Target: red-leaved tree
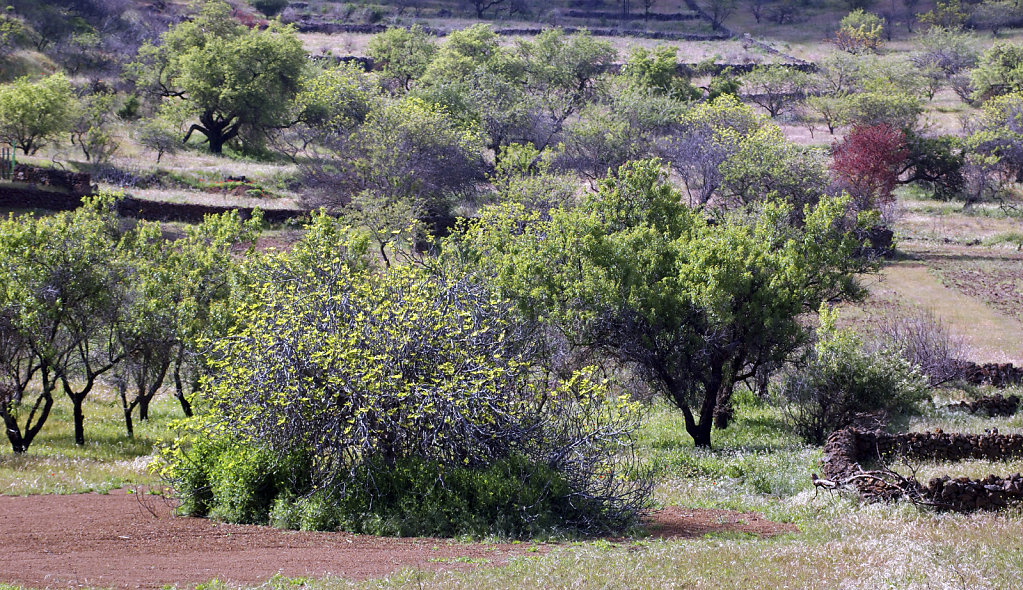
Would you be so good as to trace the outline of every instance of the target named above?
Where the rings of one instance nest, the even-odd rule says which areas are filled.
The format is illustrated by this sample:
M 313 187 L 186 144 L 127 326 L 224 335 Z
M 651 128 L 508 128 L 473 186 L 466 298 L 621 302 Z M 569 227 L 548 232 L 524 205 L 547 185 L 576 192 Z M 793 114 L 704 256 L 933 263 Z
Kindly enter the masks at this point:
M 858 210 L 876 208 L 886 215 L 890 213 L 894 200 L 892 193 L 898 182 L 900 174 L 909 155 L 905 135 L 902 131 L 885 124 L 854 127 L 843 140 L 833 145 L 831 170 L 835 173 L 837 184 L 852 195 Z

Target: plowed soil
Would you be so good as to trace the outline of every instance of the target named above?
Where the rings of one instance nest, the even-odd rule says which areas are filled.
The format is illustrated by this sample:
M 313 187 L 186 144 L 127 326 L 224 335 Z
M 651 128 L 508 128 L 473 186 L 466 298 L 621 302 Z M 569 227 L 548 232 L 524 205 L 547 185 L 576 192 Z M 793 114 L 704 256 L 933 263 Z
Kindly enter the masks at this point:
M 277 574 L 292 577 L 318 577 L 331 575 L 355 579 L 381 577 L 402 568 L 455 569 L 501 564 L 515 555 L 550 549 L 553 545 L 468 543 L 429 538 L 388 538 L 342 533 L 322 533 L 283 531 L 269 527 L 225 524 L 203 519 L 173 516 L 170 504 L 158 496 L 139 495 L 119 490 L 108 494 L 48 495 L 20 497 L 0 496 L 0 581 L 34 587 L 81 587 L 158 588 L 167 585 L 187 586 L 216 579 L 235 584 L 258 584 Z M 794 531 L 796 527 L 768 521 L 753 513 L 669 508 L 650 515 L 650 531 L 655 538 L 697 537 L 709 533 L 735 532 L 768 535 Z

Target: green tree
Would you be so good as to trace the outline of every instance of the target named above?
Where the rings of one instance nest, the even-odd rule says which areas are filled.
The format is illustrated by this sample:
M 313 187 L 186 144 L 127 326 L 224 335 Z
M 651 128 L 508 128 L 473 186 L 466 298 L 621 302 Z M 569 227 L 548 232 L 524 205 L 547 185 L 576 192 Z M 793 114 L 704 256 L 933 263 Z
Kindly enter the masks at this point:
M 239 137 L 256 138 L 263 131 L 287 125 L 292 101 L 301 88 L 306 72 L 306 56 L 293 28 L 274 22 L 264 29 L 249 29 L 231 18 L 229 6 L 218 0 L 209 0 L 193 20 L 177 25 L 162 35 L 160 46 L 146 45 L 140 49 L 138 61 L 131 68 L 135 79 L 162 97 L 184 100 L 188 106 L 193 123 L 185 134 L 186 142 L 194 131 L 204 135 L 212 153 L 221 153 L 226 142 Z
M 32 377 L 38 377 L 41 391 L 23 431 L 18 428 L 17 415 L 10 405 L 2 409 L 10 440 L 16 452 L 25 452 L 53 404 L 52 395 L 58 384 L 71 401 L 76 445 L 84 444 L 84 402 L 100 378 L 120 362 L 127 353 L 118 336 L 127 319 L 126 313 L 131 276 L 120 246 L 120 232 L 108 198 L 99 198 L 74 211 L 37 219 L 26 216 L 7 220 L 0 235 L 0 266 L 4 286 L 0 308 L 19 337 L 27 346 L 28 356 L 15 355 L 16 365 L 7 371 L 22 396 Z
M 694 87 L 687 78 L 679 75 L 677 60 L 677 48 L 666 45 L 658 45 L 652 51 L 642 47 L 635 47 L 630 54 L 624 66 L 623 75 L 634 85 L 670 95 L 682 100 L 693 100 L 699 98 L 701 94 L 699 90 Z
M 55 137 L 69 131 L 75 111 L 76 100 L 69 82 L 63 74 L 55 74 L 34 82 L 27 78 L 21 78 L 11 83 L 0 86 L 0 139 L 23 151 L 27 155 L 33 154 Z
M 982 54 L 977 66 L 970 74 L 971 81 L 974 89 L 972 97 L 976 100 L 981 101 L 1005 94 L 1023 91 L 1023 47 L 1016 44 L 1004 43 L 997 43 Z
M 368 56 L 374 60 L 374 65 L 379 68 L 383 77 L 394 81 L 397 86 L 406 91 L 411 88 L 412 82 L 422 77 L 437 51 L 436 46 L 425 31 L 417 24 L 410 28 L 396 27 L 388 28 L 385 32 L 375 35 L 370 41 L 367 48 Z
M 962 6 L 960 0 L 948 0 L 944 2 L 938 1 L 935 8 L 927 13 L 919 14 L 917 16 L 921 24 L 928 27 L 937 27 L 952 30 L 961 30 L 966 24 L 969 16 Z
M 808 75 L 803 72 L 793 68 L 762 66 L 757 66 L 748 73 L 740 77 L 742 86 L 748 96 L 750 101 L 765 109 L 772 118 L 783 113 L 805 97 L 810 81 Z
M 306 179 L 314 189 L 313 203 L 340 211 L 355 195 L 362 204 L 374 204 L 374 218 L 380 220 L 378 213 L 416 212 L 415 218 L 392 217 L 387 226 L 387 233 L 405 230 L 416 218 L 435 226 L 451 223 L 454 209 L 463 197 L 474 194 L 483 175 L 483 137 L 477 128 L 464 129 L 443 107 L 413 97 L 398 100 L 382 100 L 368 116 L 365 123 L 351 132 L 335 136 L 327 142 L 328 150 L 306 167 Z M 381 252 L 386 258 L 385 243 L 381 243 Z
M 789 357 L 806 338 L 798 317 L 825 301 L 857 294 L 853 274 L 872 265 L 853 255 L 859 241 L 844 229 L 845 199 L 825 199 L 808 211 L 800 229 L 787 223 L 791 205 L 767 203 L 750 217 L 726 217 L 710 224 L 701 210 L 684 206 L 681 193 L 665 183 L 660 165 L 650 161 L 631 164 L 606 181 L 578 208 L 529 213 L 510 205 L 486 211 L 447 245 L 454 257 L 490 274 L 526 317 L 545 322 L 571 346 L 582 347 L 632 367 L 683 412 L 687 431 L 698 446 L 710 447 L 712 424 L 727 426 L 731 412 L 731 394 L 736 384 Z
M 72 145 L 77 145 L 81 150 L 87 161 L 106 162 L 114 155 L 119 147 L 117 140 L 111 133 L 111 120 L 114 115 L 114 106 L 116 99 L 116 95 L 112 93 L 95 93 L 82 98 L 78 103 L 70 131 Z
M 733 95 L 722 95 L 713 101 L 698 103 L 682 114 L 671 135 L 658 146 L 658 155 L 666 160 L 683 181 L 691 204 L 706 205 L 719 191 L 723 182 L 721 165 L 739 151 L 741 141 L 756 134 L 769 123 L 766 117 L 755 112 L 753 108 L 741 102 Z
M 884 30 L 884 22 L 882 18 L 872 13 L 866 12 L 861 9 L 856 9 L 841 20 L 839 29 L 835 38 L 835 42 L 840 49 L 853 53 L 858 53 L 866 51 L 878 51 L 882 45 L 882 37 Z

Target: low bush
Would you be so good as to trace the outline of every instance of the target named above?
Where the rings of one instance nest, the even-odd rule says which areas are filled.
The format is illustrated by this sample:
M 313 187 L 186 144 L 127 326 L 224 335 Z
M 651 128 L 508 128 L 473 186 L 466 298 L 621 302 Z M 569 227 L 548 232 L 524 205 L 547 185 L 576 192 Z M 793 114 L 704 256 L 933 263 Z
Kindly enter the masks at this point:
M 809 443 L 822 444 L 831 432 L 850 425 L 862 414 L 900 414 L 910 412 L 916 403 L 928 398 L 928 381 L 919 369 L 895 351 L 883 350 L 867 351 L 858 337 L 850 330 L 839 330 L 835 325 L 837 313 L 822 309 L 818 340 L 808 351 L 799 367 L 789 372 L 782 383 L 782 395 L 788 403 L 788 418 L 795 431 Z

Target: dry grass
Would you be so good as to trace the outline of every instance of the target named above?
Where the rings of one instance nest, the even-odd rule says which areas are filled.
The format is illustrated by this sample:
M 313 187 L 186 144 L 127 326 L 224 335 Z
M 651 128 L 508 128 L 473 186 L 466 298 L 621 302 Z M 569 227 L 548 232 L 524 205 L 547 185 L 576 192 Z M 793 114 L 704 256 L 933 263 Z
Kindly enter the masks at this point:
M 894 263 L 886 268 L 879 279 L 873 277 L 867 281 L 873 298 L 882 301 L 893 301 L 918 306 L 930 310 L 947 325 L 952 332 L 962 335 L 971 349 L 971 360 L 982 362 L 1008 362 L 1023 363 L 1023 323 L 1016 319 L 995 309 L 985 301 L 966 295 L 943 284 L 924 261 L 910 260 Z

